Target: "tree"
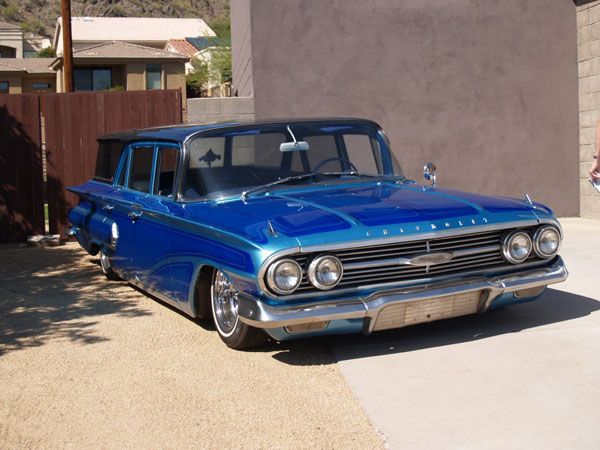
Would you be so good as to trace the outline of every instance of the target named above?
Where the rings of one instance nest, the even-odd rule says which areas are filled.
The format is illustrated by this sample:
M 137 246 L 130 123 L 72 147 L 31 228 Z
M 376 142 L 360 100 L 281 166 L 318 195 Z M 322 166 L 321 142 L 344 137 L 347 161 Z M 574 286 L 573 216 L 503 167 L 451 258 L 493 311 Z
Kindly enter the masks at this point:
M 35 58 L 51 58 L 56 57 L 56 53 L 54 49 L 51 47 L 46 47 L 41 50 L 34 55 Z
M 192 60 L 193 72 L 186 76 L 186 90 L 188 97 L 192 98 L 201 96 L 201 91 L 208 87 L 209 77 L 209 71 L 208 64 L 202 60 Z

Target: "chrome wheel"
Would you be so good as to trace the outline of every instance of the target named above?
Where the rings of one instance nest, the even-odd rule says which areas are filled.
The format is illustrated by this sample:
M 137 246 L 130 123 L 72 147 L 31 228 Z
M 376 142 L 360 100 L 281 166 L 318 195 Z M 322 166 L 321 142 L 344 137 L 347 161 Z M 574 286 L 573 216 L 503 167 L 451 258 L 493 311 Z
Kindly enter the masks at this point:
M 211 291 L 212 303 L 212 307 L 215 324 L 220 334 L 225 337 L 231 336 L 234 332 L 239 319 L 238 310 L 237 293 L 229 280 L 223 272 L 218 270 L 215 275 Z
M 117 273 L 113 270 L 111 262 L 109 258 L 104 251 L 101 250 L 100 255 L 100 262 L 102 271 L 107 278 L 111 280 L 121 280 Z
M 112 272 L 112 269 L 110 261 L 107 255 L 103 252 L 101 252 L 100 259 L 101 267 L 104 274 L 108 274 Z

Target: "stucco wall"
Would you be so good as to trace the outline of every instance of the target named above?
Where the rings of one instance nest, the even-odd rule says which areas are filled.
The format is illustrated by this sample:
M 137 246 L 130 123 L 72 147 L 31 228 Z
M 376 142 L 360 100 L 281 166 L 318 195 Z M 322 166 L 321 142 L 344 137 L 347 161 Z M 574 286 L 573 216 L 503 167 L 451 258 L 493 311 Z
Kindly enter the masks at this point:
M 23 32 L 19 29 L 4 29 L 0 36 L 0 46 L 5 46 L 14 49 L 15 55 L 11 57 L 23 58 Z
M 0 75 L 0 81 L 5 81 L 9 83 L 9 94 L 18 94 L 22 93 L 22 75 L 18 74 L 14 74 L 10 75 Z
M 600 219 L 600 195 L 591 185 L 588 181 L 588 171 L 590 167 L 594 150 L 596 128 L 600 115 L 600 1 L 579 1 L 577 9 L 578 39 L 579 95 L 580 126 L 579 157 L 581 198 L 580 196 L 581 216 L 586 217 Z
M 56 77 L 53 73 L 48 75 L 30 75 L 22 80 L 22 93 L 41 92 L 56 92 Z M 34 89 L 33 86 L 34 83 L 49 83 L 51 87 L 47 88 L 41 89 L 40 88 Z
M 231 29 L 232 51 L 232 65 L 234 93 L 241 97 L 253 97 L 252 65 L 252 47 L 250 19 L 250 1 L 244 0 L 231 0 Z
M 182 104 L 185 108 L 186 102 L 186 94 L 185 71 L 185 65 L 182 63 L 164 63 L 163 66 L 164 79 L 163 86 L 164 89 L 181 89 L 182 95 Z
M 249 121 L 254 119 L 254 98 L 228 97 L 217 97 L 215 98 L 193 98 L 187 100 L 187 106 L 188 122 L 193 123 L 205 124 L 212 123 L 230 121 Z
M 408 175 L 420 181 L 423 163 L 435 161 L 439 170 L 438 180 L 441 186 L 520 197 L 526 192 L 536 201 L 547 203 L 561 216 L 573 216 L 579 214 L 579 199 L 576 6 L 569 0 L 508 0 L 493 2 L 482 0 L 373 0 L 369 2 L 358 0 L 250 0 L 252 78 L 256 117 L 356 116 L 374 119 L 388 131 L 395 152 Z M 231 5 L 233 21 L 242 16 L 238 10 L 245 2 L 234 0 Z M 232 30 L 243 29 L 243 24 L 232 23 Z

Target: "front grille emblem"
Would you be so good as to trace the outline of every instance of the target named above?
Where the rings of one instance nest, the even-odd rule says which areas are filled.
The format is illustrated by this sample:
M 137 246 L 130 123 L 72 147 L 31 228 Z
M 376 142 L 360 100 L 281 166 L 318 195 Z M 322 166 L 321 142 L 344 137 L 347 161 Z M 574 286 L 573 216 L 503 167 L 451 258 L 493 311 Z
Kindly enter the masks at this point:
M 453 255 L 450 253 L 429 253 L 414 257 L 409 260 L 409 264 L 415 266 L 428 266 L 446 263 L 453 259 Z

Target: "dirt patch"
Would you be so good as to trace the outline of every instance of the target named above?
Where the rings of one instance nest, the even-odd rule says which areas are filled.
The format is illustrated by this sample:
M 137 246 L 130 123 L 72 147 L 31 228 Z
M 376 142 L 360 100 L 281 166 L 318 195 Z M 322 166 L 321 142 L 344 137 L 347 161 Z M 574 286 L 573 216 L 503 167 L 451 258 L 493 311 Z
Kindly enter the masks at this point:
M 224 346 L 209 324 L 194 321 L 161 303 L 139 292 L 126 283 L 105 280 L 95 258 L 88 255 L 74 243 L 62 247 L 45 249 L 14 245 L 0 247 L 0 448 L 381 448 L 383 443 L 348 387 L 324 341 L 313 340 L 271 345 L 263 349 L 247 352 L 233 351 Z

